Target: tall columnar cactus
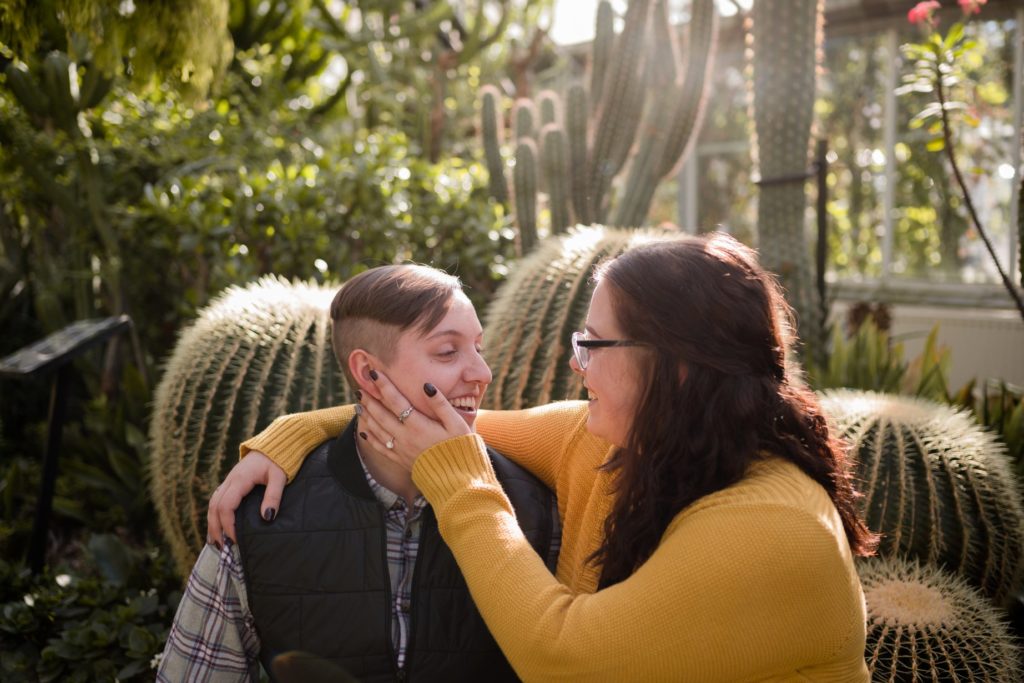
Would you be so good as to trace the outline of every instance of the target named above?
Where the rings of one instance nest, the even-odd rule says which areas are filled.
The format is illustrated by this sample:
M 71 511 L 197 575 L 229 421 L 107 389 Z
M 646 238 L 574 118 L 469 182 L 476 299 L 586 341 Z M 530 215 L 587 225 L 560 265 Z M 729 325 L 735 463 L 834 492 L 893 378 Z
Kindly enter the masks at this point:
M 882 534 L 879 555 L 905 557 L 945 567 L 981 589 L 997 605 L 1011 599 L 1019 582 L 1024 556 L 1024 519 L 1018 486 L 1008 463 L 1005 446 L 963 412 L 928 400 L 868 392 L 837 390 L 823 393 L 822 406 L 839 434 L 849 443 L 856 462 L 856 471 L 868 527 Z
M 529 253 L 538 242 L 537 227 L 537 147 L 531 138 L 523 138 L 518 143 L 516 149 L 516 162 L 513 175 L 515 204 L 516 210 L 515 214 L 518 231 L 519 243 L 521 254 Z
M 351 400 L 350 391 L 334 359 L 330 339 L 329 305 L 336 289 L 306 284 L 294 284 L 267 276 L 246 288 L 231 288 L 202 312 L 196 322 L 181 334 L 156 391 L 150 433 L 150 487 L 160 523 L 181 575 L 186 576 L 205 540 L 206 505 L 214 489 L 237 460 L 237 445 L 281 414 L 316 408 Z
M 570 211 L 570 196 L 568 184 L 569 166 L 569 155 L 565 132 L 556 123 L 550 123 L 541 130 L 542 141 L 541 152 L 545 183 L 548 191 L 551 232 L 557 234 L 565 232 L 571 224 Z
M 660 180 L 674 172 L 697 131 L 716 44 L 718 24 L 713 0 L 693 0 L 686 65 L 680 69 L 676 35 L 669 22 L 666 0 L 634 0 L 627 5 L 622 33 L 615 36 L 614 14 L 607 0 L 603 0 L 598 9 L 597 34 L 593 44 L 589 89 L 582 84 L 573 84 L 567 92 L 563 120 L 559 120 L 560 103 L 551 92 L 542 94 L 542 123 L 563 128 L 568 148 L 568 190 L 577 223 L 606 223 L 611 213 L 614 180 L 627 168 L 631 170 L 610 224 L 627 228 L 642 225 Z M 518 102 L 512 118 L 518 141 L 528 133 L 519 120 L 522 107 Z M 496 139 L 486 144 L 497 146 Z
M 489 193 L 497 200 L 503 204 L 508 201 L 509 194 L 505 173 L 504 159 L 501 154 L 500 146 L 502 142 L 504 128 L 500 111 L 501 98 L 499 90 L 493 86 L 484 86 L 481 90 L 481 108 L 482 138 L 489 177 Z
M 583 388 L 578 376 L 569 367 L 571 332 L 582 328 L 593 289 L 590 280 L 594 266 L 603 259 L 618 255 L 631 246 L 668 235 L 663 232 L 589 227 L 570 230 L 567 234 L 544 240 L 532 254 L 522 260 L 499 291 L 486 312 L 484 345 L 494 377 L 491 387 L 485 395 L 485 407 L 507 409 L 528 407 L 553 400 L 583 398 Z
M 787 299 L 796 311 L 800 335 L 821 366 L 826 340 L 822 316 L 814 283 L 810 243 L 805 225 L 806 194 L 805 184 L 810 158 L 810 139 L 823 33 L 824 0 L 776 0 L 772 2 L 755 2 L 751 12 L 751 45 L 752 103 L 755 132 L 754 154 L 761 178 L 758 206 L 758 243 L 762 265 L 777 274 L 786 290 Z
M 1010 683 L 1022 680 L 1020 651 L 999 611 L 986 602 L 985 597 L 958 578 L 935 567 L 925 566 L 898 558 L 863 561 L 858 567 L 867 605 L 867 633 L 865 658 L 874 681 L 954 681 L 963 680 Z

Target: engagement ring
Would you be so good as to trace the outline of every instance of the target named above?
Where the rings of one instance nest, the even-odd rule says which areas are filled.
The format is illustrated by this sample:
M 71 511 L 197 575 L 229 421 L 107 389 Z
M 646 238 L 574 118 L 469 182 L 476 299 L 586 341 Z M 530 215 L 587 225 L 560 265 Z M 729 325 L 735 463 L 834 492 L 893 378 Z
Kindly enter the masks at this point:
M 414 412 L 414 407 L 410 406 L 402 411 L 397 417 L 398 421 L 404 424 L 405 420 Z
M 385 446 L 387 449 L 391 450 L 395 447 L 394 446 L 395 441 L 393 437 L 386 441 Z

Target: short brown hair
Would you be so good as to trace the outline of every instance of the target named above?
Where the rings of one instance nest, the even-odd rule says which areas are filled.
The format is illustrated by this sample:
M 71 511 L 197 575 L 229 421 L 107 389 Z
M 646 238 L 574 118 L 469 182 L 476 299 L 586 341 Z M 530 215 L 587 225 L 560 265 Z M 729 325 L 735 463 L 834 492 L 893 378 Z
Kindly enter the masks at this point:
M 330 313 L 332 321 L 332 345 L 337 359 L 345 373 L 349 375 L 347 358 L 357 348 L 365 349 L 389 361 L 395 350 L 398 336 L 407 329 L 417 327 L 425 332 L 438 325 L 447 313 L 456 294 L 462 292 L 462 282 L 456 277 L 428 266 L 408 264 L 375 267 L 356 276 L 342 286 L 331 304 Z

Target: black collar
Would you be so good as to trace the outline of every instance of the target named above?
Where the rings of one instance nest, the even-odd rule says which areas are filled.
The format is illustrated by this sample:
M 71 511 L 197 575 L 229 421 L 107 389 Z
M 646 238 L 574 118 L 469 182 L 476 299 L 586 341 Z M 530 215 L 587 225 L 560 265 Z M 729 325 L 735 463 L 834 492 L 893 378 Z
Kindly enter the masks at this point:
M 360 461 L 356 448 L 357 420 L 353 419 L 348 426 L 328 447 L 327 464 L 329 470 L 341 486 L 352 495 L 372 501 L 377 501 L 369 485 L 363 466 Z

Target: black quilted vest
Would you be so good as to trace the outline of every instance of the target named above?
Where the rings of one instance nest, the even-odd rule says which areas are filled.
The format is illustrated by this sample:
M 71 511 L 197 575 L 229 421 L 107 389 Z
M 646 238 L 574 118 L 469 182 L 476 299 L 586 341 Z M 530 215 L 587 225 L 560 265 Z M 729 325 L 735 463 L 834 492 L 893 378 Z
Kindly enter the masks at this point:
M 257 487 L 243 501 L 235 517 L 249 601 L 261 642 L 260 660 L 269 673 L 273 657 L 287 650 L 307 651 L 342 667 L 363 683 L 379 681 L 518 681 L 480 616 L 454 558 L 440 536 L 432 507 L 423 510 L 419 548 L 413 575 L 411 633 L 403 669 L 397 669 L 391 638 L 390 584 L 387 570 L 384 510 L 370 490 L 355 449 L 353 424 L 341 436 L 318 447 L 306 460 L 292 483 L 286 487 L 276 520 L 266 524 L 259 516 L 264 487 Z M 546 559 L 553 535 L 552 494 L 540 481 L 496 452 L 489 451 L 494 469 L 515 510 L 521 528 L 539 555 Z

